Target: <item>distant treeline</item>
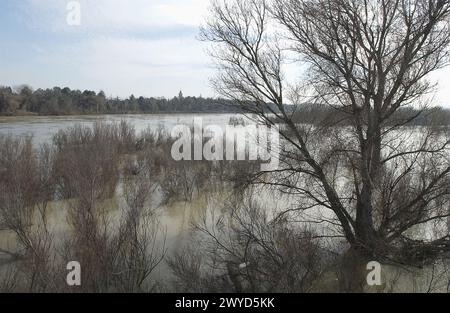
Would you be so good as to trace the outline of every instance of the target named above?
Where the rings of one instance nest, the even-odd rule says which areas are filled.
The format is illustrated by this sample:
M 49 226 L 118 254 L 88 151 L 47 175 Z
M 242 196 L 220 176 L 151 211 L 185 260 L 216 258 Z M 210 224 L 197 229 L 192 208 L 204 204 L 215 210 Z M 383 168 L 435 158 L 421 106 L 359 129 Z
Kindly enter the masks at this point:
M 97 93 L 89 90 L 83 91 L 56 87 L 52 89 L 41 89 L 33 90 L 29 87 L 26 86 L 15 89 L 8 87 L 0 87 L 0 115 L 23 115 L 27 114 L 50 115 L 100 114 L 152 113 L 233 113 L 240 112 L 239 108 L 230 101 L 217 99 L 198 97 L 184 97 L 181 91 L 178 96 L 171 99 L 161 98 L 148 98 L 131 96 L 126 99 L 112 98 L 108 98 L 103 91 Z
M 303 104 L 298 106 L 291 106 L 289 111 L 295 123 L 302 124 L 342 125 L 352 125 L 352 115 L 345 113 L 345 111 L 325 105 L 315 104 Z M 404 107 L 398 109 L 393 116 L 384 122 L 388 126 L 400 125 L 411 126 L 423 126 L 428 125 L 445 126 L 450 125 L 450 109 L 445 109 L 441 107 L 435 107 L 423 109 L 417 109 L 410 107 Z M 364 120 L 364 113 L 361 111 L 363 118 Z
M 27 86 L 14 89 L 10 87 L 0 87 L 0 115 L 25 115 L 29 114 L 44 115 L 108 114 L 119 114 L 142 113 L 152 114 L 161 113 L 238 113 L 242 112 L 239 105 L 230 100 L 196 97 L 184 97 L 181 91 L 178 96 L 171 99 L 136 97 L 132 95 L 128 99 L 108 98 L 103 91 L 97 92 L 87 90 L 83 91 L 66 88 L 40 89 L 34 90 Z M 303 104 L 296 106 L 290 105 L 286 108 L 286 112 L 292 115 L 295 123 L 342 125 L 350 125 L 349 115 L 344 112 L 326 105 L 314 104 Z M 421 111 L 407 107 L 399 109 L 389 123 L 393 124 L 424 125 L 434 124 L 441 125 L 450 125 L 450 109 L 434 108 Z M 246 107 L 252 111 L 252 103 L 247 103 Z M 273 111 L 277 111 L 276 107 L 269 105 Z

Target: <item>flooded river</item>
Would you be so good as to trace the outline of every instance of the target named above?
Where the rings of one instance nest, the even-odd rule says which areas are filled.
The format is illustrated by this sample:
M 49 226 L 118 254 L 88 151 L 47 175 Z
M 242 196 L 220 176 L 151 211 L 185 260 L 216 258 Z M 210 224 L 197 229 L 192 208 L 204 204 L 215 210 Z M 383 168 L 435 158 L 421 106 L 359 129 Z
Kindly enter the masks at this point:
M 217 125 L 222 126 L 228 124 L 231 118 L 240 116 L 235 114 L 164 114 L 144 115 L 100 115 L 78 116 L 37 117 L 35 116 L 17 117 L 0 117 L 0 134 L 18 136 L 27 136 L 32 135 L 35 145 L 43 143 L 50 142 L 53 136 L 60 130 L 75 126 L 75 125 L 90 126 L 97 122 L 114 123 L 125 121 L 134 126 L 137 132 L 145 130 L 149 128 L 155 130 L 162 128 L 170 131 L 175 125 L 193 125 L 195 118 L 202 118 L 204 125 Z
M 196 118 L 201 117 L 204 125 L 214 125 L 223 126 L 227 125 L 235 118 L 243 117 L 235 114 L 164 114 L 162 115 L 110 115 L 88 116 L 38 117 L 34 116 L 22 117 L 0 117 L 0 135 L 25 136 L 33 136 L 33 143 L 37 146 L 44 143 L 50 143 L 54 135 L 59 131 L 76 125 L 91 126 L 96 122 L 115 123 L 125 121 L 132 125 L 138 133 L 147 129 L 155 130 L 162 129 L 169 131 L 177 125 L 193 125 Z M 175 202 L 164 205 L 160 203 L 157 193 L 152 202 L 164 230 L 165 238 L 165 243 L 169 253 L 181 246 L 189 231 L 191 222 L 197 218 L 205 206 L 210 206 L 218 208 L 227 200 L 227 193 L 205 195 L 193 203 Z M 385 281 L 385 292 L 390 287 L 388 281 L 392 280 L 392 284 L 400 278 L 401 284 L 394 291 L 398 289 L 402 291 L 413 292 L 426 290 L 426 286 L 430 285 L 430 278 L 438 281 L 436 291 L 445 292 L 448 272 L 440 267 L 436 273 L 434 268 L 418 272 L 410 270 L 400 272 L 396 269 L 390 269 L 386 266 Z M 66 226 L 59 221 L 66 220 L 67 203 L 55 202 L 50 205 L 51 219 L 54 234 L 59 238 L 63 238 L 67 231 Z M 295 208 L 296 202 L 288 197 L 275 193 L 262 193 L 257 193 L 259 201 L 272 210 L 290 208 Z M 119 215 L 123 200 L 113 198 L 108 205 L 113 213 Z M 13 248 L 14 244 L 13 236 L 2 236 L 0 240 L 0 246 L 7 248 Z M 164 278 L 167 274 L 167 266 L 162 266 L 153 273 L 160 278 Z

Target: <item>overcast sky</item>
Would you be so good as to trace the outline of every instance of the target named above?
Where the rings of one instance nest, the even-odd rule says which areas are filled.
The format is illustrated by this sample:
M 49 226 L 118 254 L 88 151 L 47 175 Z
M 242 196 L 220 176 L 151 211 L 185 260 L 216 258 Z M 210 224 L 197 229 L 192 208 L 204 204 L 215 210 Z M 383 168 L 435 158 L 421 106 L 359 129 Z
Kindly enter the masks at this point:
M 181 89 L 186 95 L 199 96 L 215 96 L 209 85 L 209 78 L 213 73 L 205 44 L 197 40 L 200 25 L 206 16 L 209 0 L 79 0 L 81 7 L 81 26 L 71 26 L 67 24 L 67 6 L 70 0 L 0 0 L 0 85 L 13 85 L 28 84 L 35 88 L 44 88 L 57 86 L 81 89 L 104 90 L 107 95 L 125 97 L 131 95 L 174 97 Z M 436 98 L 437 104 L 450 106 L 450 68 L 433 75 L 433 79 L 440 80 L 440 91 Z

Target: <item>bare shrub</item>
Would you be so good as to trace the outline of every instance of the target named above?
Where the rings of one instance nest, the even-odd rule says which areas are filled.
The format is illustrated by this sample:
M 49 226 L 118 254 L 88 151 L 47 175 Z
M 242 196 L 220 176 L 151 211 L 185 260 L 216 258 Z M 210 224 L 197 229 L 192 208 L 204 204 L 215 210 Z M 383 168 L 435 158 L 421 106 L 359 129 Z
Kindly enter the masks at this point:
M 146 280 L 161 261 L 165 254 L 163 234 L 155 216 L 144 205 L 142 195 L 143 187 L 137 186 L 138 190 L 131 191 L 132 186 L 128 188 L 127 201 L 128 205 L 116 219 L 109 218 L 103 213 L 94 214 L 82 207 L 75 207 L 71 209 L 70 223 L 75 227 L 70 240 L 66 244 L 65 260 L 76 260 L 82 264 L 82 285 L 81 290 L 85 292 L 133 292 L 152 291 L 153 285 Z
M 203 247 L 196 244 L 190 244 L 176 251 L 166 259 L 166 261 L 174 277 L 171 282 L 172 291 L 194 293 L 207 293 L 228 292 L 233 291 L 233 287 L 225 272 L 217 269 L 215 267 L 209 268 L 208 264 L 209 260 L 205 260 L 211 255 L 208 255 Z
M 7 268 L 1 268 L 0 273 L 0 293 L 11 293 L 17 290 L 18 276 L 18 271 L 13 268 L 9 267 Z
M 93 202 L 86 202 L 82 198 L 78 199 L 70 209 L 69 222 L 73 229 L 72 237 L 66 243 L 66 260 L 76 260 L 82 264 L 83 281 L 82 290 L 92 292 L 134 292 L 151 291 L 155 287 L 153 283 L 149 281 L 149 276 L 162 260 L 165 254 L 164 241 L 164 234 L 151 208 L 150 198 L 155 188 L 149 169 L 145 168 L 134 175 L 123 177 L 123 198 L 126 202 L 118 216 L 104 209 L 99 198 L 93 198 Z M 95 190 L 86 190 L 88 194 L 95 194 L 96 185 L 90 185 Z
M 136 141 L 137 141 L 135 128 L 131 125 L 125 121 L 122 120 L 118 126 L 119 153 L 123 154 L 125 153 L 130 154 L 135 152 L 137 148 Z
M 0 196 L 0 219 L 1 231 L 13 234 L 17 244 L 12 252 L 0 248 L 0 252 L 9 256 L 13 261 L 17 262 L 20 271 L 16 274 L 22 278 L 21 284 L 16 287 L 23 291 L 43 291 L 52 283 L 51 266 L 51 257 L 52 237 L 47 228 L 47 216 L 46 211 L 47 203 L 51 198 L 52 191 L 51 176 L 51 169 L 48 156 L 48 151 L 44 148 L 39 155 L 33 148 L 31 138 L 16 139 L 11 137 L 0 137 Z M 8 282 L 6 285 L 11 286 Z
M 161 186 L 165 201 L 167 202 L 171 199 L 185 201 L 192 201 L 196 190 L 197 192 L 201 187 L 201 168 L 197 165 L 201 164 L 193 161 L 185 161 L 181 162 L 171 161 L 166 169 L 164 167 L 164 173 L 161 182 Z
M 93 128 L 77 126 L 64 131 L 60 131 L 54 138 L 57 154 L 55 164 L 59 193 L 63 199 L 78 198 L 84 201 L 88 204 L 97 199 L 107 199 L 113 196 L 119 179 L 119 151 L 120 143 L 117 125 L 95 124 Z
M 200 237 L 206 245 L 202 262 L 195 247 L 191 247 L 192 251 L 174 255 L 170 260 L 169 264 L 176 279 L 176 285 L 182 289 L 188 288 L 193 281 L 197 284 L 196 290 L 202 291 L 245 292 L 307 292 L 311 290 L 313 282 L 322 272 L 327 255 L 320 247 L 319 243 L 309 231 L 290 228 L 285 221 L 278 219 L 270 219 L 266 211 L 253 201 L 248 199 L 243 202 L 230 203 L 222 214 L 207 209 L 195 227 Z

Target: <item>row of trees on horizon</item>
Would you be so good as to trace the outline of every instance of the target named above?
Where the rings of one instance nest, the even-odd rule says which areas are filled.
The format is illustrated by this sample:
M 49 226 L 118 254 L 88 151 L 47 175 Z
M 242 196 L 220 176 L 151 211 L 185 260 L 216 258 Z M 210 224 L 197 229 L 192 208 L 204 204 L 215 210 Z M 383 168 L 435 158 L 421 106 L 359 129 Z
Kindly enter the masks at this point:
M 98 92 L 87 90 L 83 91 L 57 87 L 50 89 L 40 89 L 34 90 L 28 86 L 22 86 L 17 88 L 5 87 L 0 87 L 0 116 L 35 115 L 117 114 L 138 113 L 150 114 L 161 113 L 241 113 L 242 109 L 240 105 L 231 100 L 196 97 L 184 97 L 181 91 L 178 96 L 169 99 L 161 97 L 136 97 L 132 95 L 125 99 L 107 97 L 103 91 Z M 297 106 L 291 105 L 287 107 L 287 111 L 292 114 L 294 120 L 298 123 L 306 123 L 315 124 L 320 123 L 339 124 L 343 125 L 348 124 L 345 114 L 328 106 L 315 103 L 303 103 Z M 404 107 L 397 112 L 394 119 L 405 121 L 405 124 L 420 125 L 436 124 L 441 125 L 450 125 L 450 109 L 444 109 L 439 107 L 420 110 L 409 107 Z M 255 107 L 247 103 L 248 111 L 252 113 Z M 272 110 L 277 110 L 276 106 L 272 106 Z
M 171 99 L 150 97 L 136 97 L 133 95 L 126 99 L 115 98 L 107 97 L 103 91 L 98 92 L 87 90 L 83 91 L 57 87 L 50 89 L 40 89 L 34 90 L 28 86 L 22 86 L 18 88 L 4 87 L 0 87 L 0 115 L 23 115 L 27 114 L 50 115 L 98 114 L 148 113 L 179 113 L 192 112 L 199 113 L 203 112 L 212 113 L 231 113 L 239 111 L 230 101 L 201 97 L 184 97 L 181 91 L 178 96 Z

